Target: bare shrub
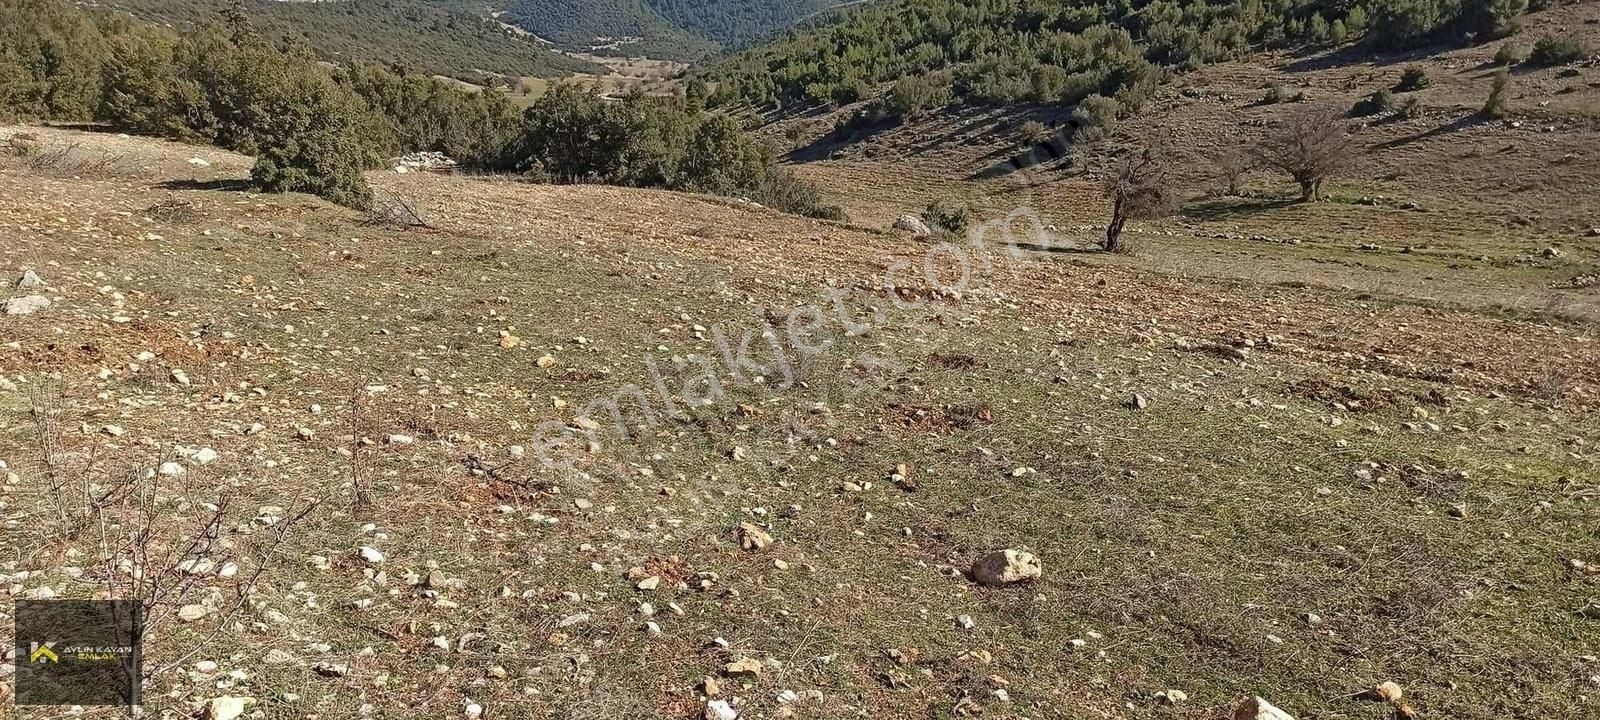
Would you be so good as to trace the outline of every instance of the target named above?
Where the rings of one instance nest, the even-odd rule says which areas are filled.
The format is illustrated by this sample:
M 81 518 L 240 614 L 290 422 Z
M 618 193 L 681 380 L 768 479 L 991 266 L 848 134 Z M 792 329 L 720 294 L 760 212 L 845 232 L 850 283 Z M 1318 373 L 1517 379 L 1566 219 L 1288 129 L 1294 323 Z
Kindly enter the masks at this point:
M 66 177 L 93 178 L 115 177 L 122 174 L 127 155 L 102 151 L 92 151 L 83 149 L 80 142 L 44 146 L 24 158 L 24 166 L 35 172 Z
M 1170 162 L 1165 151 L 1155 147 L 1145 147 L 1123 159 L 1119 165 L 1116 174 L 1107 179 L 1102 192 L 1112 203 L 1112 215 L 1101 247 L 1108 252 L 1118 252 L 1124 249 L 1121 237 L 1126 222 L 1131 219 L 1148 219 L 1166 216 L 1177 210 L 1178 199 L 1170 177 Z
M 1349 168 L 1355 160 L 1355 146 L 1339 113 L 1322 110 L 1311 110 L 1290 116 L 1283 126 L 1263 140 L 1257 148 L 1257 157 L 1266 165 L 1289 175 L 1300 187 L 1302 201 L 1315 201 L 1321 199 L 1321 188 L 1326 179 Z
M 72 408 L 57 386 L 45 378 L 30 387 L 30 409 L 42 466 L 41 501 L 54 521 L 35 525 L 53 530 L 42 542 L 94 543 L 85 578 L 100 586 L 96 596 L 137 602 L 141 619 L 138 642 L 148 645 L 190 606 L 200 604 L 218 618 L 207 636 L 185 642 L 186 651 L 162 664 L 149 663 L 140 671 L 143 680 L 168 672 L 207 649 L 248 603 L 264 573 L 274 565 L 286 540 L 318 506 L 314 500 L 276 511 L 274 518 L 257 516 L 251 524 L 235 524 L 233 496 L 208 468 L 199 467 L 169 474 L 150 469 L 146 463 L 128 462 L 108 472 L 97 467 L 98 451 L 74 452 L 63 445 L 62 420 Z M 202 605 L 205 598 L 224 597 L 222 604 Z M 244 537 L 224 536 L 233 527 L 253 529 L 230 531 Z
M 416 201 L 398 192 L 379 189 L 374 191 L 373 201 L 367 213 L 369 224 L 403 228 L 417 228 L 432 229 Z
M 1213 160 L 1218 179 L 1224 183 L 1222 194 L 1229 196 L 1238 196 L 1241 192 L 1241 183 L 1245 176 L 1256 167 L 1257 158 L 1245 148 L 1237 147 L 1224 150 L 1215 156 Z

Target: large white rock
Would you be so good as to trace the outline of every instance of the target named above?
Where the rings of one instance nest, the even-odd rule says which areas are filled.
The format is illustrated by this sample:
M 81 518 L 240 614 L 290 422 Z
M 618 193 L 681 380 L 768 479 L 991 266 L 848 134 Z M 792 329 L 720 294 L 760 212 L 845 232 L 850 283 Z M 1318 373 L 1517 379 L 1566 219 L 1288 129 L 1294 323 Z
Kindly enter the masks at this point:
M 1030 553 L 1009 548 L 985 556 L 975 561 L 971 569 L 972 578 L 978 583 L 991 586 L 1001 586 L 1034 580 L 1042 576 L 1042 566 L 1038 558 Z
M 27 295 L 8 299 L 4 305 L 4 312 L 8 315 L 30 315 L 48 308 L 51 304 L 50 299 L 42 295 Z
M 1292 715 L 1274 706 L 1263 698 L 1257 696 L 1243 701 L 1235 710 L 1232 720 L 1296 720 Z
M 254 698 L 248 697 L 221 696 L 208 701 L 205 710 L 205 720 L 235 720 L 243 715 L 247 707 L 256 702 Z
M 707 702 L 704 717 L 708 720 L 735 720 L 739 717 L 738 713 L 726 700 L 714 699 Z

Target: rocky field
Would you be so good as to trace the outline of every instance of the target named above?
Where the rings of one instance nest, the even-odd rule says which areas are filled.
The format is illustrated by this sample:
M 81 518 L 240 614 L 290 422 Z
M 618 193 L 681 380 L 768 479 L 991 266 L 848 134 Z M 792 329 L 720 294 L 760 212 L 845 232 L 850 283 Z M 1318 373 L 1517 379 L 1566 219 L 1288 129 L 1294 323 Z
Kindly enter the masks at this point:
M 253 195 L 240 187 L 250 159 L 207 148 L 63 130 L 8 128 L 37 134 L 50 154 L 0 163 L 0 266 L 13 282 L 0 323 L 0 436 L 6 531 L 0 589 L 14 598 L 134 596 L 148 603 L 146 717 L 1274 718 L 1264 701 L 1297 718 L 1574 718 L 1600 715 L 1600 486 L 1596 479 L 1600 359 L 1591 318 L 1544 303 L 1455 302 L 1465 284 L 1433 263 L 1384 262 L 1378 289 L 1199 272 L 986 245 L 947 244 L 692 195 L 407 172 L 370 175 L 390 211 L 401 198 L 417 211 L 366 216 L 300 195 Z M 1546 298 L 1559 271 L 1535 268 L 1504 280 L 1512 290 Z M 1323 245 L 1282 245 L 1282 268 L 1310 267 Z M 1295 231 L 1333 238 L 1332 212 L 1318 207 Z

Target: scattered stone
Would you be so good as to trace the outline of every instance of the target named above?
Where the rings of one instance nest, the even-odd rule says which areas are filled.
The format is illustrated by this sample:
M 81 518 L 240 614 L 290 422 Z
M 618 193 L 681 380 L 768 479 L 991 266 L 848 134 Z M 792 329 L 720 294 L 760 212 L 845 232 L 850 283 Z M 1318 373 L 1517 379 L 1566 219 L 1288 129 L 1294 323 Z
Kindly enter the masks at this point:
M 650 591 L 656 590 L 660 586 L 661 578 L 656 575 L 652 575 L 639 581 L 636 586 L 639 590 Z
M 973 618 L 970 615 L 962 614 L 957 617 L 957 624 L 961 629 L 969 631 L 975 629 L 976 624 Z
M 740 714 L 726 701 L 718 699 L 708 700 L 704 714 L 705 720 L 736 720 Z
M 893 229 L 907 231 L 919 236 L 929 236 L 933 234 L 931 228 L 920 217 L 910 214 L 903 214 L 896 219 L 893 224 Z
M 772 536 L 755 524 L 747 522 L 741 522 L 738 526 L 736 532 L 739 544 L 744 550 L 763 550 L 773 542 Z
M 181 476 L 187 471 L 180 463 L 169 461 L 161 464 L 158 469 L 159 474 L 170 477 Z
M 1403 690 L 1401 686 L 1392 681 L 1384 681 L 1373 688 L 1369 693 L 1372 698 L 1388 703 L 1393 704 L 1398 703 L 1403 697 Z
M 1176 689 L 1169 689 L 1156 692 L 1154 697 L 1160 701 L 1170 705 L 1175 705 L 1188 700 L 1186 692 Z
M 338 663 L 318 662 L 311 668 L 318 674 L 329 677 L 343 677 L 349 673 L 349 668 L 347 664 Z
M 16 284 L 17 289 L 32 289 L 44 287 L 46 284 L 42 278 L 32 269 L 26 269 Z
M 213 698 L 206 703 L 205 710 L 205 720 L 235 720 L 243 715 L 248 706 L 255 704 L 256 700 L 252 697 L 221 696 Z
M 219 457 L 219 453 L 215 450 L 211 448 L 202 448 L 193 454 L 190 458 L 194 464 L 201 466 L 208 465 L 216 461 Z
M 169 373 L 170 381 L 183 386 L 189 386 L 191 382 L 185 371 L 179 368 L 173 368 Z
M 211 610 L 203 605 L 195 604 L 187 604 L 178 609 L 177 616 L 180 621 L 187 622 L 193 622 L 201 619 L 210 614 Z
M 1150 401 L 1147 397 L 1140 394 L 1135 394 L 1128 400 L 1128 405 L 1131 409 L 1138 410 L 1146 409 L 1149 405 Z
M 1257 696 L 1245 700 L 1236 708 L 1231 720 L 1295 720 L 1292 715 L 1274 706 L 1263 698 Z
M 557 364 L 557 360 L 552 355 L 548 354 L 541 355 L 536 361 L 536 365 L 541 368 L 547 368 L 552 367 Z
M 720 685 L 714 677 L 710 676 L 704 676 L 701 685 L 701 689 L 704 695 L 708 697 L 714 697 L 720 694 Z
M 359 557 L 364 561 L 370 564 L 379 564 L 384 562 L 385 558 L 384 554 L 375 548 L 368 546 L 363 546 L 358 550 Z
M 4 305 L 4 312 L 8 315 L 29 315 L 42 311 L 51 305 L 49 298 L 41 295 L 27 295 L 8 299 Z
M 437 590 L 445 588 L 447 580 L 444 574 L 440 570 L 434 569 L 428 572 L 424 579 L 423 583 L 428 589 Z
M 113 437 L 120 437 L 125 434 L 124 428 L 116 425 L 106 425 L 101 428 L 101 432 L 106 435 Z
M 1042 576 L 1042 567 L 1038 558 L 1030 553 L 1013 549 L 1005 549 L 985 556 L 975 561 L 971 569 L 971 577 L 980 584 L 991 586 L 1003 586 L 1033 580 Z
M 753 658 L 745 657 L 729 663 L 724 666 L 724 673 L 731 677 L 755 677 L 761 674 L 763 667 L 761 662 Z

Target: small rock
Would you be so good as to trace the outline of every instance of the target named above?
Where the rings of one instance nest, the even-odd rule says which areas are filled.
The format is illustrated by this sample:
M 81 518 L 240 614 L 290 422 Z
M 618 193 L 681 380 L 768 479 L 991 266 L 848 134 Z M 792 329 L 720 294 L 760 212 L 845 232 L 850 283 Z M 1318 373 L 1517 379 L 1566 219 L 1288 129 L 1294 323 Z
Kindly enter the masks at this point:
M 1186 692 L 1176 689 L 1167 689 L 1156 693 L 1154 698 L 1170 705 L 1174 705 L 1189 700 Z
M 4 305 L 4 312 L 8 315 L 29 315 L 42 311 L 51 305 L 50 299 L 42 295 L 27 295 L 8 299 Z
M 32 269 L 26 269 L 16 284 L 17 289 L 32 289 L 44 287 L 46 284 L 42 278 Z
M 337 663 L 319 662 L 312 666 L 313 671 L 321 675 L 329 677 L 343 677 L 349 673 L 349 668 L 347 664 Z
M 1235 710 L 1231 720 L 1296 720 L 1290 714 L 1274 706 L 1263 698 L 1257 696 L 1244 700 Z
M 1371 697 L 1378 700 L 1392 704 L 1397 703 L 1403 698 L 1403 688 L 1393 681 L 1384 681 L 1373 688 L 1370 692 Z
M 208 167 L 212 164 L 203 158 L 197 157 L 191 157 L 186 161 L 190 164 L 199 167 Z
M 219 457 L 219 453 L 215 450 L 211 448 L 202 448 L 193 454 L 190 458 L 194 464 L 201 466 L 208 465 L 216 461 Z
M 1038 558 L 1030 553 L 1013 549 L 1005 549 L 985 556 L 975 561 L 971 569 L 972 578 L 980 584 L 992 586 L 1001 586 L 1034 580 L 1042 576 L 1042 566 Z
M 892 229 L 907 231 L 919 236 L 928 236 L 933 234 L 931 228 L 920 217 L 910 214 L 903 214 L 896 219 L 892 225 Z
M 772 536 L 755 524 L 747 522 L 740 522 L 737 528 L 736 533 L 739 544 L 744 550 L 763 550 L 773 542 Z
M 205 720 L 235 720 L 243 715 L 248 706 L 255 704 L 256 700 L 252 697 L 222 696 L 208 700 L 205 707 Z
M 661 580 L 660 576 L 652 575 L 639 581 L 636 586 L 639 590 L 650 591 L 656 590 L 660 586 Z
M 1131 409 L 1140 410 L 1146 409 L 1150 405 L 1150 400 L 1146 397 L 1140 394 L 1135 394 L 1128 400 L 1128 405 Z
M 364 561 L 370 564 L 378 564 L 384 562 L 385 557 L 381 551 L 369 546 L 363 546 L 358 551 L 360 558 Z
M 752 658 L 747 657 L 728 663 L 724 667 L 724 672 L 731 677 L 752 677 L 759 676 L 763 668 L 762 664 L 759 660 Z
M 736 720 L 739 714 L 726 700 L 714 699 L 707 702 L 704 714 L 705 720 Z
M 180 621 L 187 622 L 193 622 L 201 619 L 210 614 L 211 610 L 203 605 L 195 604 L 187 604 L 178 609 L 177 616 Z
M 702 681 L 701 687 L 702 693 L 708 697 L 714 697 L 720 694 L 720 685 L 714 677 L 710 676 L 705 676 Z

